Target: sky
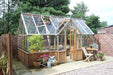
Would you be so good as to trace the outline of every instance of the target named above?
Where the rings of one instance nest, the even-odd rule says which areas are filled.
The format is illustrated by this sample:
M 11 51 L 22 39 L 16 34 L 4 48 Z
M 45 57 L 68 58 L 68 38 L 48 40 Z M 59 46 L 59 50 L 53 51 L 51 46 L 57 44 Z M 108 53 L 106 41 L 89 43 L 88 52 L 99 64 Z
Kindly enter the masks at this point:
M 100 17 L 100 21 L 102 22 L 103 21 L 107 21 L 108 26 L 109 25 L 113 25 L 113 1 L 111 0 L 70 0 L 70 3 L 69 8 L 72 9 L 73 9 L 74 6 L 76 6 L 76 4 L 82 2 L 83 1 L 87 6 L 89 11 L 87 13 L 88 16 L 92 14 L 96 14 L 95 15 Z

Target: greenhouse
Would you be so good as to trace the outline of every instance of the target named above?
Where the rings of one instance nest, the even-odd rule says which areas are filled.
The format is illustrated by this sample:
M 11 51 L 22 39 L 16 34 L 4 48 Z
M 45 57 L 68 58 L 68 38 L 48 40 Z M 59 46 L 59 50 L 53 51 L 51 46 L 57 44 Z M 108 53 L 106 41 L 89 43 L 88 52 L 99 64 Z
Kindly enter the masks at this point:
M 60 34 L 63 34 L 64 32 L 64 30 L 69 29 L 67 30 L 74 29 L 75 29 L 77 34 L 94 34 L 91 30 L 85 23 L 82 19 L 76 19 L 67 17 L 63 17 L 47 16 L 40 15 L 26 14 L 21 14 L 19 29 L 19 36 L 22 37 L 20 36 L 26 36 L 26 38 L 24 37 L 24 39 L 27 39 L 28 37 L 35 34 L 36 35 L 40 34 L 41 35 L 45 36 L 45 38 L 52 39 L 51 35 L 52 36 L 56 36 L 56 38 L 60 36 L 64 36 Z M 22 49 L 24 47 L 24 50 L 25 50 L 29 49 L 27 47 L 28 42 L 27 44 L 27 40 L 24 40 L 24 44 L 22 48 L 21 46 Z M 19 40 L 20 42 L 22 41 L 20 40 Z M 49 43 L 48 41 L 48 46 L 49 44 Z M 26 45 L 25 48 L 24 46 L 25 45 Z M 51 40 L 47 40 L 49 41 Z
M 62 57 L 68 55 L 69 55 L 67 52 L 70 51 L 70 55 L 70 59 L 71 57 L 74 61 L 74 57 L 75 53 L 74 51 L 78 50 L 78 54 L 81 56 L 76 59 L 75 60 L 80 59 L 82 59 L 82 50 L 79 49 L 83 46 L 88 46 L 93 42 L 94 44 L 95 40 L 96 39 L 91 39 L 91 38 L 95 37 L 92 35 L 94 34 L 90 28 L 85 24 L 84 20 L 80 19 L 73 18 L 67 17 L 51 16 L 40 15 L 34 14 L 28 14 L 22 13 L 20 19 L 19 27 L 18 32 L 18 46 L 19 50 L 23 50 L 24 51 L 30 53 L 30 47 L 32 44 L 27 40 L 33 35 L 39 35 L 43 36 L 44 42 L 44 46 L 42 51 L 37 53 L 46 52 L 51 52 L 55 51 L 56 52 L 52 54 L 57 57 L 57 61 L 59 56 L 59 61 L 64 62 L 66 61 L 66 57 L 61 59 L 60 57 Z M 89 37 L 90 39 L 88 39 Z M 90 41 L 91 40 L 93 41 Z M 50 54 L 51 56 L 51 53 Z M 62 55 L 64 56 L 61 56 Z

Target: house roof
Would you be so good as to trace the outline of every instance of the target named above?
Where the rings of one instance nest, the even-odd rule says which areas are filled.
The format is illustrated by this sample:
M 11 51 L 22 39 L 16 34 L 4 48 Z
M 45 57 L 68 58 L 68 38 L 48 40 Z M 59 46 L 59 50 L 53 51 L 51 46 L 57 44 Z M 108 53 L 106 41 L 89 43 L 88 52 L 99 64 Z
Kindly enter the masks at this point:
M 104 29 L 107 28 L 113 27 L 113 25 L 109 25 L 109 26 L 98 28 L 98 30 Z
M 92 31 L 85 23 L 82 19 L 79 19 L 67 17 L 63 17 L 49 16 L 40 15 L 32 14 L 23 14 L 22 12 L 21 17 L 19 28 L 20 34 L 25 34 L 30 35 L 34 34 L 49 35 L 56 35 L 60 34 L 61 31 L 66 27 L 72 29 L 76 29 L 78 34 L 94 34 Z

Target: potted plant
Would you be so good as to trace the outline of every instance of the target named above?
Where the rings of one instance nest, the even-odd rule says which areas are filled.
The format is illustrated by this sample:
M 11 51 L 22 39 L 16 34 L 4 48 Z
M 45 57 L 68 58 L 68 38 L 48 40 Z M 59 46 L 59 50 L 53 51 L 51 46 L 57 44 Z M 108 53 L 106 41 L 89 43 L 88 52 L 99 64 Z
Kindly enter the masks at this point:
M 33 52 L 37 50 L 39 52 L 43 50 L 44 45 L 44 41 L 45 41 L 43 37 L 44 36 L 38 35 L 33 35 L 28 38 L 29 44 L 30 45 L 29 48 L 30 50 L 28 51 Z
M 93 48 L 93 45 L 91 44 L 88 46 L 91 48 Z
M 6 75 L 8 72 L 8 60 L 4 53 L 3 53 L 0 58 L 0 75 Z
M 102 52 L 98 51 L 97 54 L 97 59 L 100 61 L 104 60 L 103 59 L 104 54 Z
M 49 56 L 45 54 L 43 54 L 43 56 L 42 54 L 38 60 L 37 58 L 35 62 L 33 62 L 33 66 L 36 68 L 39 68 L 41 64 L 46 65 L 49 59 Z
M 33 66 L 36 68 L 40 68 L 41 63 L 39 59 L 37 59 L 34 63 L 33 61 Z
M 49 56 L 45 54 L 41 55 L 39 60 L 40 60 L 42 64 L 48 62 Z

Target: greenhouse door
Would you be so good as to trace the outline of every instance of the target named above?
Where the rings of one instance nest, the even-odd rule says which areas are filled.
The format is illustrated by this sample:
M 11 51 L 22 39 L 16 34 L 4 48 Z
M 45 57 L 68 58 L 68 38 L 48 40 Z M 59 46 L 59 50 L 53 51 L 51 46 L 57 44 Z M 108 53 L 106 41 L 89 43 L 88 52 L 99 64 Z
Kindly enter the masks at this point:
M 70 30 L 70 59 L 75 60 L 76 60 L 76 31 L 74 30 Z

